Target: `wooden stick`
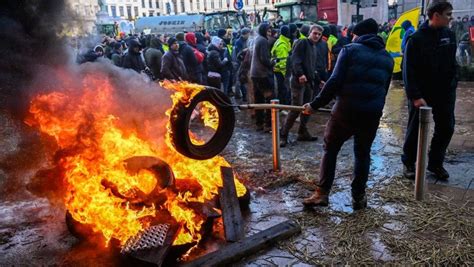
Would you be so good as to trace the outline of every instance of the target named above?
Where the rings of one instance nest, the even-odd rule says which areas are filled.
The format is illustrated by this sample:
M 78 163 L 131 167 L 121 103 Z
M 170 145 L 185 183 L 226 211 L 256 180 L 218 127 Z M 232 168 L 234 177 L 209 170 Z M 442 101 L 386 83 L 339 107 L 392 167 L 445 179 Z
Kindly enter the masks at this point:
M 234 181 L 234 177 L 232 168 L 226 167 L 221 167 L 221 174 L 223 183 L 223 187 L 219 189 L 219 196 L 222 213 L 224 228 L 225 235 L 226 241 L 234 242 L 240 240 L 244 235 L 244 228 L 242 216 L 238 199 Z
M 278 109 L 287 110 L 302 111 L 305 109 L 301 106 L 288 105 L 278 104 L 246 104 L 244 105 L 239 105 L 239 108 L 242 109 L 269 109 L 274 108 Z M 318 111 L 325 112 L 331 112 L 331 109 L 319 108 Z
M 243 257 L 248 256 L 283 239 L 287 238 L 297 233 L 301 232 L 301 228 L 295 221 L 289 220 L 278 224 L 270 228 L 246 238 L 225 246 L 218 250 L 203 256 L 193 261 L 184 264 L 185 267 L 204 266 L 220 266 L 234 262 L 239 260 Z

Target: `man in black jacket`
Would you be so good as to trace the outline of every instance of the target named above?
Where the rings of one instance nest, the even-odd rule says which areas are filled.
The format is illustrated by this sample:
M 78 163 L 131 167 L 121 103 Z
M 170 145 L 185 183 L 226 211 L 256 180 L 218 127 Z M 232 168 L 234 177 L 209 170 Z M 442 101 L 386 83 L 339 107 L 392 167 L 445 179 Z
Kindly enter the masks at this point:
M 292 73 L 290 78 L 291 96 L 291 104 L 300 106 L 312 100 L 314 87 L 319 86 L 319 83 L 315 84 L 318 80 L 316 75 L 317 67 L 317 61 L 319 56 L 317 53 L 318 48 L 316 44 L 321 39 L 322 33 L 321 27 L 317 25 L 313 25 L 310 29 L 308 38 L 300 40 L 296 42 L 291 55 Z M 297 141 L 316 141 L 317 139 L 308 132 L 306 125 L 309 119 L 309 115 L 294 111 L 290 111 L 283 126 L 280 134 L 281 136 L 280 146 L 283 147 L 287 146 L 289 132 L 298 116 L 300 116 L 300 122 Z
M 268 42 L 268 38 L 272 32 L 270 25 L 264 22 L 259 25 L 258 31 L 258 35 L 254 42 L 254 45 L 250 71 L 250 76 L 253 82 L 254 90 L 255 103 L 269 103 L 274 96 L 273 90 L 273 86 L 271 78 L 273 71 L 274 62 L 271 61 L 270 52 L 270 47 Z M 261 131 L 270 132 L 271 128 L 271 123 L 270 110 L 260 110 L 256 110 L 255 112 L 257 131 Z
M 139 42 L 135 39 L 133 39 L 129 41 L 129 46 L 127 54 L 125 55 L 123 59 L 122 66 L 124 68 L 132 69 L 139 73 L 144 70 L 145 70 L 145 64 L 142 59 L 140 49 L 141 51 L 141 46 Z
M 355 159 L 352 186 L 353 207 L 355 210 L 365 208 L 367 204 L 365 192 L 370 166 L 370 152 L 372 143 L 375 137 L 384 105 L 387 92 L 389 87 L 394 63 L 390 55 L 386 52 L 384 43 L 381 37 L 377 36 L 378 28 L 377 22 L 371 18 L 361 22 L 354 27 L 354 42 L 344 47 L 340 52 L 337 63 L 331 76 L 324 86 L 319 95 L 310 103 L 304 105 L 306 113 L 310 113 L 325 105 L 336 96 L 336 102 L 334 106 L 324 134 L 324 152 L 320 168 L 320 177 L 317 189 L 312 196 L 304 200 L 303 204 L 307 206 L 327 206 L 329 201 L 329 194 L 334 180 L 337 156 L 340 149 L 346 140 L 354 135 L 354 153 Z
M 444 156 L 454 131 L 455 120 L 454 115 L 457 82 L 456 77 L 457 64 L 455 59 L 456 47 L 456 42 L 454 33 L 448 29 L 449 22 L 452 18 L 452 6 L 449 2 L 441 1 L 434 1 L 427 10 L 429 20 L 423 23 L 420 27 L 409 39 L 405 50 L 404 57 L 403 75 L 408 102 L 409 116 L 408 123 L 403 150 L 402 161 L 404 165 L 404 177 L 411 179 L 415 179 L 415 163 L 417 155 L 417 145 L 419 118 L 419 106 L 431 106 L 435 125 L 429 155 L 428 170 L 432 172 L 440 179 L 446 179 L 450 176 L 443 166 Z
M 172 37 L 168 39 L 169 50 L 164 55 L 162 59 L 161 74 L 163 79 L 176 80 L 176 81 L 185 80 L 187 78 L 185 65 L 184 64 L 179 53 L 179 45 L 177 39 Z

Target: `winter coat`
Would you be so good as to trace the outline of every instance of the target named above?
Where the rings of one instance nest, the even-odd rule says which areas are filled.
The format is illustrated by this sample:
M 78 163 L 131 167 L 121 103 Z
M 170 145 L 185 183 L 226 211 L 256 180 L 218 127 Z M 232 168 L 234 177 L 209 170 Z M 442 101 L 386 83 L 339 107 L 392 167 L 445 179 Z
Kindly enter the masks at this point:
M 325 41 L 321 39 L 320 40 L 316 45 L 317 49 L 316 68 L 317 71 L 327 71 L 328 69 L 328 65 L 329 49 L 326 41 Z
M 403 59 L 403 76 L 406 94 L 409 99 L 430 98 L 437 98 L 442 99 L 454 91 L 457 86 L 457 80 L 456 76 L 457 70 L 457 64 L 455 59 L 456 49 L 456 41 L 454 33 L 447 28 L 436 29 L 429 27 L 427 20 L 408 40 Z
M 281 34 L 273 46 L 271 53 L 272 59 L 276 59 L 278 60 L 274 67 L 274 72 L 282 73 L 285 77 L 286 74 L 287 64 L 287 59 L 291 51 L 291 44 L 290 39 L 282 35 Z
M 239 38 L 238 38 L 234 45 L 233 53 L 232 55 L 232 59 L 234 62 L 238 62 L 238 58 L 241 52 L 246 48 L 247 48 L 247 40 L 243 40 L 245 39 L 241 37 Z
M 122 66 L 123 56 L 121 52 L 116 50 L 113 50 L 111 54 L 111 58 L 112 62 L 115 66 L 121 67 Z
M 137 41 L 132 40 L 129 42 L 130 46 L 127 53 L 124 57 L 123 59 L 122 66 L 124 68 L 132 69 L 139 73 L 143 70 L 145 69 L 145 63 L 144 63 L 140 52 L 134 52 L 134 48 L 140 45 Z
M 152 39 L 150 43 L 150 48 L 148 48 L 144 54 L 144 56 L 146 64 L 150 69 L 153 74 L 156 78 L 160 78 L 161 76 L 161 63 L 163 54 L 162 53 L 159 49 L 160 45 L 161 46 L 158 39 Z
M 211 44 L 210 44 L 208 48 L 207 63 L 208 71 L 211 72 L 216 72 L 222 74 L 225 69 L 225 67 L 227 63 L 223 61 L 225 52 L 224 50 L 220 50 L 215 46 Z
M 270 49 L 268 41 L 266 37 L 266 33 L 270 25 L 262 23 L 258 30 L 258 35 L 254 41 L 254 45 L 251 65 L 250 72 L 250 76 L 253 78 L 265 78 L 272 74 L 273 65 L 270 59 Z
M 186 70 L 185 66 L 180 56 L 178 51 L 174 51 L 170 50 L 166 52 L 162 58 L 161 74 L 163 79 L 176 80 L 185 80 L 187 79 Z
M 343 115 L 347 115 L 355 113 L 369 116 L 380 117 L 385 103 L 385 99 L 390 83 L 394 63 L 392 57 L 386 52 L 383 40 L 378 36 L 374 34 L 367 34 L 359 37 L 352 43 L 344 47 L 341 51 L 333 73 L 318 96 L 314 99 L 310 106 L 315 110 L 327 104 L 336 96 L 336 103 L 333 108 L 333 114 Z
M 186 68 L 188 80 L 191 82 L 197 83 L 201 82 L 200 76 L 202 72 L 202 67 L 198 62 L 196 57 L 194 54 L 193 48 L 191 46 L 184 42 L 180 42 L 180 47 L 179 49 L 181 57 Z
M 316 69 L 316 61 L 318 56 L 316 44 L 314 44 L 308 39 L 301 39 L 296 43 L 291 56 L 292 72 L 292 79 L 290 79 L 291 87 L 298 87 L 302 85 L 299 83 L 298 78 L 305 74 L 309 84 L 313 82 L 317 79 L 315 73 Z

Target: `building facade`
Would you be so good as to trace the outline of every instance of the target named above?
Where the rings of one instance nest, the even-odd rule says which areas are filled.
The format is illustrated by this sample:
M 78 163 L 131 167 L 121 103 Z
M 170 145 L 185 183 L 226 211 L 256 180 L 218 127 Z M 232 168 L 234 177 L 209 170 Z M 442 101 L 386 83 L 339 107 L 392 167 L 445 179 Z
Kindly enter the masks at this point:
M 72 22 L 74 26 L 72 30 L 71 34 L 75 35 L 89 33 L 93 32 L 95 29 L 96 15 L 100 8 L 98 0 L 67 0 L 66 2 L 72 13 Z
M 457 19 L 466 16 L 470 17 L 474 15 L 474 0 L 450 0 L 450 1 L 454 8 L 453 13 L 453 17 Z M 422 5 L 422 0 L 395 0 L 392 5 L 396 11 L 396 15 L 397 17 L 404 12 L 414 8 Z M 432 1 L 424 0 L 425 6 Z

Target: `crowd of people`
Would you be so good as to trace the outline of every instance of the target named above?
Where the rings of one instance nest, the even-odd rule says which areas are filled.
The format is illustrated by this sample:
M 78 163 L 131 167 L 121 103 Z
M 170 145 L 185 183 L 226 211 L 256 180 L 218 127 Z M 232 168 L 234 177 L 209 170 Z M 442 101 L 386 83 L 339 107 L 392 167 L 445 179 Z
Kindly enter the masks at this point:
M 264 21 L 255 29 L 243 28 L 236 32 L 229 29 L 219 29 L 214 37 L 205 32 L 183 32 L 172 35 L 160 34 L 121 36 L 117 38 L 106 37 L 101 44 L 78 57 L 79 63 L 95 60 L 100 57 L 110 58 L 112 64 L 139 72 L 147 71 L 152 79 L 182 80 L 218 88 L 232 98 L 240 98 L 242 102 L 269 103 L 271 99 L 278 98 L 281 104 L 288 104 L 305 107 L 305 112 L 288 111 L 280 132 L 281 147 L 287 146 L 289 134 L 295 122 L 299 119 L 297 141 L 311 141 L 318 139 L 308 131 L 307 123 L 311 113 L 335 100 L 331 115 L 324 134 L 324 149 L 318 186 L 314 194 L 303 201 L 306 206 L 327 205 L 329 193 L 334 179 L 337 155 L 344 142 L 353 136 L 355 160 L 352 193 L 355 209 L 364 208 L 367 204 L 365 189 L 370 167 L 370 151 L 379 123 L 391 79 L 394 61 L 384 47 L 390 28 L 389 24 L 379 25 L 374 19 L 369 19 L 348 27 L 309 25 L 298 27 L 294 24 L 282 25 L 277 29 Z M 409 119 L 402 159 L 405 178 L 414 179 L 418 126 L 418 108 L 427 105 L 433 106 L 435 132 L 431 147 L 428 169 L 442 179 L 446 179 L 450 176 L 443 167 L 444 155 L 454 130 L 454 105 L 456 84 L 455 69 L 456 40 L 453 32 L 448 29 L 452 14 L 452 5 L 444 1 L 433 1 L 427 11 L 429 18 L 416 32 L 411 24 L 402 25 L 408 34 L 403 40 L 403 75 L 408 99 Z M 254 116 L 256 131 L 271 132 L 270 111 L 256 110 Z M 435 55 L 429 51 L 439 51 Z

